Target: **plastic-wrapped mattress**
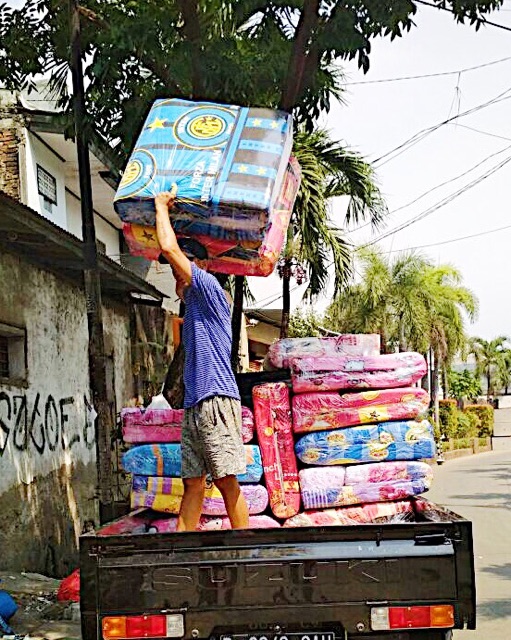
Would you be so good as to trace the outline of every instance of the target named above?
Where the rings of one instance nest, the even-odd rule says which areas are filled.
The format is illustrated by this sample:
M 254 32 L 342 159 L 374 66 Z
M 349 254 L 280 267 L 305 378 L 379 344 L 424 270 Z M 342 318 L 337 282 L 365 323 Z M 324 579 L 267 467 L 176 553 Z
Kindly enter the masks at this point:
M 132 509 L 147 507 L 157 511 L 178 514 L 184 490 L 183 481 L 179 478 L 136 476 L 132 479 L 131 502 Z M 241 489 L 246 501 L 250 515 L 260 514 L 265 510 L 268 504 L 268 494 L 266 488 L 261 485 L 243 484 Z M 203 515 L 218 516 L 227 515 L 223 498 L 220 492 L 214 485 L 209 485 L 206 490 L 202 511 Z
M 417 421 L 389 422 L 373 425 L 346 428 L 338 430 L 309 433 L 298 440 L 295 446 L 296 455 L 305 464 L 322 466 L 327 465 L 352 464 L 390 460 L 411 460 L 428 459 L 434 457 L 435 449 L 433 430 L 428 420 Z
M 389 389 L 356 393 L 320 392 L 303 393 L 294 395 L 292 399 L 293 427 L 295 433 L 334 429 L 368 423 L 387 421 L 415 419 L 426 411 L 429 405 L 429 394 L 419 387 L 407 387 L 409 388 Z
M 376 334 L 344 334 L 334 337 L 320 337 L 284 338 L 277 341 L 269 347 L 265 360 L 266 368 L 285 369 L 290 368 L 291 359 L 305 357 L 342 356 L 358 357 L 363 356 L 376 356 L 380 354 L 380 336 Z
M 194 230 L 195 226 L 190 226 L 186 232 L 182 231 L 177 233 L 178 242 L 184 253 L 201 267 L 209 271 L 239 275 L 254 276 L 267 276 L 273 271 L 285 241 L 286 234 L 300 182 L 301 176 L 299 165 L 295 159 L 291 157 L 276 204 L 269 214 L 269 218 L 260 240 L 242 239 L 235 237 L 212 237 Z M 124 223 L 123 232 L 131 254 L 137 256 L 142 256 L 150 260 L 158 260 L 161 250 L 154 228 L 132 223 Z
M 286 384 L 281 382 L 258 385 L 253 388 L 253 396 L 254 412 L 258 441 L 262 457 L 265 481 L 269 493 L 270 505 L 273 512 L 278 518 L 286 518 L 298 513 L 300 506 L 300 494 L 298 480 L 297 464 L 293 446 L 293 441 L 289 390 Z
M 181 477 L 181 444 L 155 444 L 153 445 L 140 445 L 132 448 L 122 455 L 122 466 L 125 471 L 142 476 L 156 476 Z M 257 483 L 261 479 L 263 471 L 260 449 L 258 445 L 244 445 L 247 466 L 245 474 L 238 476 L 239 483 Z
M 414 521 L 414 511 L 410 501 L 398 501 L 396 502 L 381 502 L 352 507 L 344 507 L 322 510 L 313 510 L 301 513 L 285 521 L 283 527 L 327 526 L 352 525 L 387 522 Z
M 427 370 L 425 359 L 421 354 L 410 352 L 355 358 L 354 357 L 334 356 L 296 358 L 291 361 L 292 382 L 294 393 L 326 391 L 335 391 L 345 389 L 382 389 L 409 386 L 421 379 L 425 374 Z
M 357 466 L 353 473 L 348 474 L 352 468 L 330 467 L 304 469 L 300 471 L 300 482 L 302 500 L 305 510 L 327 508 L 357 504 L 399 500 L 423 493 L 429 489 L 433 476 L 431 468 L 428 464 L 417 462 L 386 462 Z

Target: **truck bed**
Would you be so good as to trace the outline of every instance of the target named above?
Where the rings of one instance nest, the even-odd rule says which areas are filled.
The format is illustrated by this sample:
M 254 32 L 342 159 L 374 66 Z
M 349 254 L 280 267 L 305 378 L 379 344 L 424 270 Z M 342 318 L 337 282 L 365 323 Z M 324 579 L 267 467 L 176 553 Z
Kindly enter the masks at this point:
M 288 634 L 299 633 L 302 640 L 329 640 L 338 638 L 409 640 L 449 638 L 449 632 L 403 631 L 396 634 L 371 631 L 371 607 L 453 604 L 455 614 L 454 628 L 475 628 L 475 591 L 471 523 L 457 515 L 421 498 L 413 500 L 414 521 L 336 526 L 177 533 L 154 533 L 149 525 L 154 515 L 150 510 L 126 517 L 100 530 L 83 535 L 80 540 L 81 568 L 81 605 L 83 640 L 102 639 L 101 623 L 103 616 L 166 613 L 184 614 L 186 638 L 208 638 L 212 640 L 287 639 Z

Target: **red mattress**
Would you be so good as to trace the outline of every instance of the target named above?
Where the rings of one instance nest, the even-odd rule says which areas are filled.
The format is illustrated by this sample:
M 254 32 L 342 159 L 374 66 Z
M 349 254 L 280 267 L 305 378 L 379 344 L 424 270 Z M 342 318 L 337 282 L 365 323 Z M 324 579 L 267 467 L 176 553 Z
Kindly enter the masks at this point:
M 253 395 L 254 413 L 257 435 L 263 463 L 264 475 L 269 496 L 270 506 L 275 516 L 282 518 L 288 518 L 298 513 L 300 506 L 300 493 L 296 458 L 294 452 L 289 391 L 285 382 L 261 384 L 253 388 Z

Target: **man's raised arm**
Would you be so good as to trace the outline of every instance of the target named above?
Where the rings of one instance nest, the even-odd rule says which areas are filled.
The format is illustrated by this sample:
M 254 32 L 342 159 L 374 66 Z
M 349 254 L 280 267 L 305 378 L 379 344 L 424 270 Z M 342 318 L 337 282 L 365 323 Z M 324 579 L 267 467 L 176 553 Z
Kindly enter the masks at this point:
M 175 276 L 183 281 L 186 285 L 190 285 L 192 281 L 192 269 L 190 261 L 179 247 L 175 233 L 170 221 L 169 213 L 174 205 L 177 190 L 177 186 L 173 185 L 171 192 L 162 192 L 156 195 L 155 199 L 157 236 L 164 256 L 170 264 Z

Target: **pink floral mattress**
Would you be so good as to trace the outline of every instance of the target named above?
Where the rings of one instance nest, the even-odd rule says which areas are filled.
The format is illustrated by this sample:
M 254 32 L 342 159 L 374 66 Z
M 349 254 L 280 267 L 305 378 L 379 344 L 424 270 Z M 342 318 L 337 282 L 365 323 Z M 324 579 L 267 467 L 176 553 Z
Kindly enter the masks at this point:
M 305 469 L 299 472 L 302 500 L 305 510 L 320 509 L 358 504 L 400 500 L 424 493 L 430 488 L 433 475 L 431 468 L 428 464 L 419 462 L 386 462 L 374 464 L 364 465 L 355 469 L 330 467 Z
M 280 339 L 270 346 L 265 360 L 270 368 L 281 369 L 290 368 L 292 359 L 306 357 L 341 356 L 359 357 L 364 356 L 376 356 L 380 354 L 380 336 L 376 334 L 345 334 L 335 337 L 320 337 L 288 338 Z
M 389 421 L 414 419 L 426 411 L 429 405 L 429 394 L 424 390 L 416 386 L 407 388 L 391 389 L 355 393 L 321 392 L 302 393 L 294 395 L 292 399 L 293 427 L 295 433 L 335 429 L 362 424 Z
M 184 410 L 165 409 L 123 408 L 121 411 L 122 431 L 124 441 L 128 443 L 157 443 L 180 442 L 181 436 L 181 428 L 184 414 Z
M 355 358 L 354 357 L 334 356 L 296 358 L 291 361 L 291 368 L 293 389 L 295 393 L 326 391 L 336 391 L 344 389 L 382 389 L 409 386 L 420 380 L 426 373 L 427 369 L 424 357 L 420 354 L 412 352 L 399 353 Z
M 367 504 L 356 506 L 335 508 L 317 511 L 313 510 L 301 513 L 285 521 L 283 527 L 331 526 L 365 524 L 387 522 L 414 521 L 414 511 L 410 501 L 398 501 L 396 502 L 386 502 Z
M 181 431 L 184 414 L 184 410 L 168 409 L 157 409 L 123 408 L 121 413 L 123 440 L 127 443 L 140 444 L 178 443 L 181 439 Z M 247 407 L 242 407 L 242 437 L 244 443 L 248 443 L 254 438 L 254 421 L 252 411 Z

